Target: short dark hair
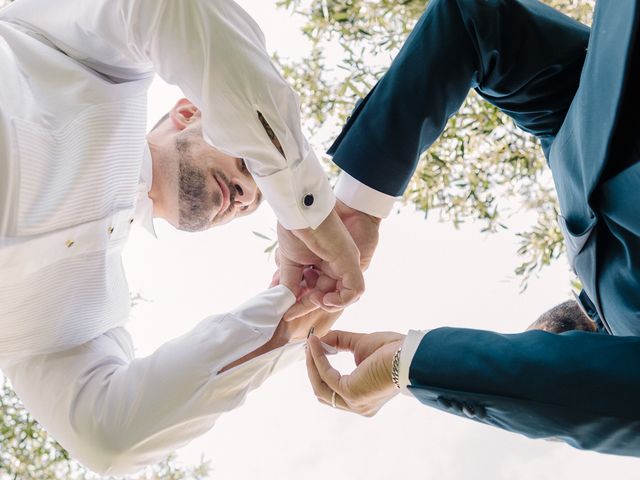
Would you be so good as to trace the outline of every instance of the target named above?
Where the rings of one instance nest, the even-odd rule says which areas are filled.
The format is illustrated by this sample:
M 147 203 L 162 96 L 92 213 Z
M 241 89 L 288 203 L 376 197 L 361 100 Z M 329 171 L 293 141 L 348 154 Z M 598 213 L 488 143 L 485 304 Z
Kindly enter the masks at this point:
M 536 329 L 556 333 L 560 333 L 568 331 L 575 330 L 595 332 L 597 329 L 595 324 L 583 311 L 575 300 L 569 300 L 555 306 L 541 315 L 536 321 L 529 326 L 527 330 L 532 330 Z

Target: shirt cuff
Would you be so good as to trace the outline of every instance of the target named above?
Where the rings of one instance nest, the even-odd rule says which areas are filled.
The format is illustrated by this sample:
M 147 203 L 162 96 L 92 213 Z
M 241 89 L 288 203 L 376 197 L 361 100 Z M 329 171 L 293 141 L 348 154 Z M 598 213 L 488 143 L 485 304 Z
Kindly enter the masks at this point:
M 414 396 L 407 387 L 410 385 L 409 374 L 410 366 L 414 356 L 423 338 L 430 330 L 424 330 L 420 331 L 414 330 L 410 330 L 407 335 L 403 344 L 399 364 L 399 383 L 401 388 L 401 392 L 412 397 Z
M 328 181 L 327 176 L 312 150 L 309 150 L 307 156 L 294 167 L 286 168 L 268 176 L 254 176 L 257 185 L 266 198 L 282 226 L 287 230 L 310 228 L 315 229 L 322 223 L 332 210 L 335 204 L 335 197 Z
M 338 180 L 334 189 L 334 193 L 337 198 L 351 208 L 375 217 L 382 218 L 386 218 L 390 213 L 395 202 L 402 197 L 394 197 L 378 191 L 362 183 L 344 171 L 342 171 L 339 176 Z

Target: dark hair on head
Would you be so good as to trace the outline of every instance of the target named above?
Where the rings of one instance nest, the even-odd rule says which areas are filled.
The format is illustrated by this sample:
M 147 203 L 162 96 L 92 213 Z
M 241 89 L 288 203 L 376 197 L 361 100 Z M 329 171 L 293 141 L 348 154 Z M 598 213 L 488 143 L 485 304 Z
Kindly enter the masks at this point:
M 573 330 L 588 331 L 594 332 L 597 330 L 595 324 L 582 310 L 575 300 L 569 300 L 555 306 L 540 316 L 534 323 L 529 326 L 527 330 L 532 330 L 536 329 L 554 333 L 560 333 Z
M 154 130 L 162 123 L 167 119 L 169 118 L 170 112 L 168 112 L 157 122 L 151 130 L 152 131 Z

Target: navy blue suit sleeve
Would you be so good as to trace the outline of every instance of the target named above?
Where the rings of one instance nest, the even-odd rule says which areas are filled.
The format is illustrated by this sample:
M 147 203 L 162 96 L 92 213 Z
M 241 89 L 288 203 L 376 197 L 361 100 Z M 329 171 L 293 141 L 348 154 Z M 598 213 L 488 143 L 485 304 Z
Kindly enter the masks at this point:
M 423 338 L 409 369 L 410 390 L 422 403 L 454 413 L 465 414 L 481 422 L 534 438 L 556 437 L 578 448 L 622 455 L 640 456 L 640 351 L 640 337 L 621 337 L 585 332 L 569 332 L 561 334 L 533 331 L 517 334 L 500 334 L 486 331 L 452 328 L 441 328 L 430 332 Z
M 544 147 L 548 146 L 561 125 L 578 85 L 589 36 L 589 28 L 534 0 L 431 0 L 426 10 L 387 72 L 355 110 L 339 136 L 329 150 L 335 163 L 352 176 L 372 188 L 396 197 L 403 193 L 416 167 L 420 154 L 434 142 L 443 131 L 449 118 L 458 110 L 471 88 L 512 117 L 519 127 L 538 136 Z

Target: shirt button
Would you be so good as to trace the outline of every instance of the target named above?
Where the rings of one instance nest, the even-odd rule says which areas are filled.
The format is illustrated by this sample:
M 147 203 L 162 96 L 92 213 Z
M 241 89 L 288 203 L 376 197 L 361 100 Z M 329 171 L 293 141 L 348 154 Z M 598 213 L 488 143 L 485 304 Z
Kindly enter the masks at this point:
M 134 222 L 134 218 L 129 218 L 129 224 L 132 224 Z
M 65 244 L 67 248 L 69 248 L 73 246 L 75 242 L 72 240 L 67 240 Z
M 309 207 L 313 205 L 314 201 L 314 197 L 312 194 L 308 193 L 303 198 L 303 204 L 305 207 Z
M 108 234 L 111 235 L 114 231 L 114 227 L 112 226 L 111 225 L 108 229 Z

